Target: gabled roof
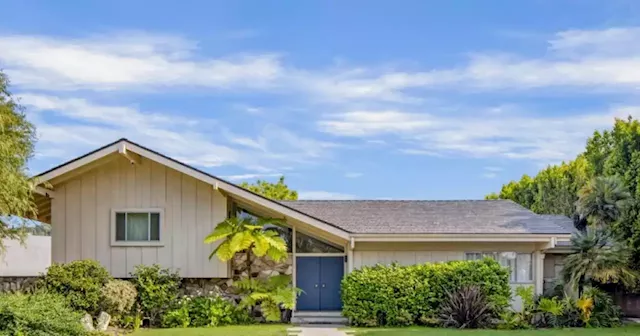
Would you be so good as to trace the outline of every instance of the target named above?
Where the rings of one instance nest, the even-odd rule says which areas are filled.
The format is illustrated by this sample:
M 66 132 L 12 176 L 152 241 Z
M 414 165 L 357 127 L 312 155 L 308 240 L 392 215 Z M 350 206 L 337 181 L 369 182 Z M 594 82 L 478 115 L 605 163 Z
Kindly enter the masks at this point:
M 563 234 L 571 234 L 572 230 L 565 225 L 570 218 L 562 216 L 538 215 L 510 200 L 475 200 L 453 201 L 424 201 L 412 200 L 402 201 L 374 200 L 360 201 L 287 201 L 281 203 L 327 222 L 332 223 L 346 231 L 361 234 Z
M 152 160 L 202 181 L 235 196 L 270 208 L 284 216 L 295 219 L 316 227 L 345 240 L 349 238 L 349 232 L 334 225 L 290 207 L 262 196 L 215 176 L 169 157 L 124 138 L 123 138 L 84 155 L 69 161 L 35 176 L 40 183 L 48 182 L 60 176 L 74 171 L 114 153 L 119 153 L 126 155 L 132 152 L 136 155 L 140 155 L 148 159 Z

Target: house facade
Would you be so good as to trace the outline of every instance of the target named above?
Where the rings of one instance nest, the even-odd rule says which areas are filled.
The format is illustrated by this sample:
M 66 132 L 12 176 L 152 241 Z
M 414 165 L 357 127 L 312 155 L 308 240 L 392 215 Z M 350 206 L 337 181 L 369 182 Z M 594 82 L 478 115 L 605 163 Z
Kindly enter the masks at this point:
M 40 221 L 52 224 L 52 262 L 66 262 L 82 259 L 96 259 L 116 277 L 127 278 L 137 264 L 157 264 L 178 270 L 183 279 L 228 279 L 241 272 L 232 268 L 231 264 L 207 258 L 216 246 L 204 244 L 203 240 L 219 222 L 242 211 L 258 216 L 284 219 L 289 229 L 287 235 L 291 251 L 288 266 L 281 268 L 281 273 L 292 273 L 294 285 L 305 291 L 298 300 L 296 311 L 331 312 L 341 310 L 340 282 L 344 275 L 363 266 L 396 262 L 403 264 L 477 259 L 486 256 L 493 257 L 512 270 L 511 281 L 513 286 L 533 286 L 538 294 L 543 291 L 545 281 L 559 271 L 555 257 L 559 247 L 569 241 L 571 234 L 570 221 L 567 217 L 537 215 L 510 201 L 302 201 L 280 202 L 271 200 L 125 139 L 122 139 L 38 175 L 37 202 Z

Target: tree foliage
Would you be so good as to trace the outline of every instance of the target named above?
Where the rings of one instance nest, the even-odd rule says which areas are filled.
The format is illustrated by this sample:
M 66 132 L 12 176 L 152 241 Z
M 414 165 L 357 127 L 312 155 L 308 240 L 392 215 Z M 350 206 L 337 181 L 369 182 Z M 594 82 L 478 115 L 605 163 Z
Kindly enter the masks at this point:
M 24 109 L 9 91 L 9 79 L 0 71 L 0 217 L 12 215 L 24 218 L 31 218 L 35 216 L 36 209 L 32 199 L 32 183 L 29 178 L 26 168 L 28 159 L 33 155 L 35 136 L 34 126 L 26 118 Z M 13 228 L 0 221 L 0 254 L 4 249 L 1 238 L 18 239 L 22 238 L 23 231 L 19 228 Z
M 587 219 L 590 224 L 599 228 L 608 228 L 610 225 L 618 220 L 630 200 L 630 195 L 620 179 L 615 176 L 598 176 L 588 183 L 578 192 L 577 211 L 581 216 Z
M 274 200 L 298 200 L 298 193 L 295 191 L 290 189 L 285 182 L 285 177 L 281 176 L 277 183 L 272 183 L 267 181 L 261 180 L 257 180 L 255 184 L 250 184 L 244 181 L 240 186 L 253 192 Z
M 223 261 L 228 261 L 232 259 L 236 253 L 246 252 L 247 256 L 247 268 L 249 276 L 251 275 L 251 254 L 260 257 L 267 256 L 271 259 L 277 262 L 284 260 L 288 257 L 287 250 L 287 245 L 283 238 L 279 237 L 279 232 L 270 226 L 281 225 L 281 221 L 276 219 L 245 217 L 233 217 L 220 222 L 213 231 L 205 239 L 205 243 L 210 244 L 223 240 L 212 252 L 209 257 L 211 260 L 214 256 Z
M 590 229 L 585 232 L 579 233 L 572 238 L 572 253 L 566 257 L 563 270 L 563 277 L 565 282 L 571 289 L 580 294 L 585 285 L 587 285 L 594 281 L 600 283 L 620 283 L 628 287 L 633 287 L 637 278 L 637 273 L 629 268 L 629 252 L 625 245 L 619 243 L 614 240 L 602 229 Z
M 625 203 L 624 209 L 620 211 L 618 220 L 612 221 L 609 225 L 616 238 L 628 244 L 632 252 L 632 264 L 635 269 L 640 269 L 640 121 L 630 117 L 626 119 L 617 119 L 612 129 L 603 131 L 597 131 L 588 139 L 585 150 L 572 161 L 548 167 L 542 170 L 534 177 L 524 176 L 520 181 L 512 181 L 502 187 L 498 197 L 502 199 L 510 199 L 538 213 L 567 215 L 579 221 L 577 204 L 578 192 L 594 178 L 617 176 L 629 193 L 630 198 Z

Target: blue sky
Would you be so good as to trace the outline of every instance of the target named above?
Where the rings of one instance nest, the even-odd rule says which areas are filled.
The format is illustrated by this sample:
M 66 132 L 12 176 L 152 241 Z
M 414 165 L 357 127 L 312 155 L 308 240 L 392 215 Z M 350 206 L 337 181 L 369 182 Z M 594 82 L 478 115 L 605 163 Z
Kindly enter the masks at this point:
M 640 3 L 636 1 L 270 1 L 55 1 L 3 0 L 0 24 L 0 65 L 13 81 L 13 90 L 21 99 L 38 130 L 39 142 L 30 168 L 35 174 L 123 136 L 234 182 L 277 179 L 282 173 L 303 198 L 422 199 L 475 199 L 497 190 L 505 182 L 575 156 L 593 130 L 610 127 L 615 117 L 640 116 Z

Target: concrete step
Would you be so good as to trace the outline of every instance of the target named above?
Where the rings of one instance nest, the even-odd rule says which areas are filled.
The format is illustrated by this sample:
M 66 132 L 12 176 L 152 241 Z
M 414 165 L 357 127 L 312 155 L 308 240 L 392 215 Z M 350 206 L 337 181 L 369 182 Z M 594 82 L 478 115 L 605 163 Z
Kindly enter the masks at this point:
M 330 311 L 310 312 L 304 311 L 306 312 L 294 312 L 291 322 L 294 324 L 322 324 L 343 325 L 347 324 L 349 320 L 342 316 L 340 311 Z

